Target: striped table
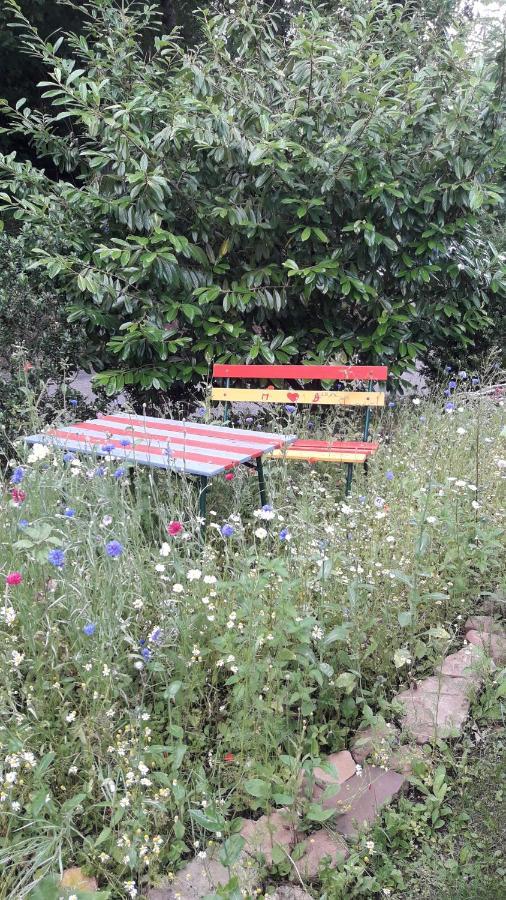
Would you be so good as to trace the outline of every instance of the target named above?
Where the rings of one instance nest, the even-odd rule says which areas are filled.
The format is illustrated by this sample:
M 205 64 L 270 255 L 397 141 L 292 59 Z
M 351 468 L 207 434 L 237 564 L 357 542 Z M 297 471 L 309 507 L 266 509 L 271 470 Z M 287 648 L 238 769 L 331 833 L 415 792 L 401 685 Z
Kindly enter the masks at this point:
M 120 414 L 102 416 L 95 419 L 51 429 L 43 433 L 26 437 L 25 441 L 30 444 L 39 443 L 59 447 L 67 451 L 74 451 L 117 460 L 132 465 L 145 465 L 185 474 L 197 475 L 200 483 L 199 502 L 200 513 L 205 522 L 208 480 L 241 464 L 256 465 L 261 501 L 263 505 L 267 502 L 261 455 L 283 448 L 295 440 L 295 436 L 290 436 L 144 416 Z

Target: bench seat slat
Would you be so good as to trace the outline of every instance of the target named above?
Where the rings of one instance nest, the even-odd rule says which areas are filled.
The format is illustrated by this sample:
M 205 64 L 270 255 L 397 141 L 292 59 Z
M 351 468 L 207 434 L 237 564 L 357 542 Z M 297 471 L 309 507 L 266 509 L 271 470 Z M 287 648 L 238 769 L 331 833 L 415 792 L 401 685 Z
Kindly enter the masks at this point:
M 215 364 L 213 368 L 213 378 L 277 379 L 320 380 L 324 381 L 341 380 L 362 380 L 387 381 L 388 370 L 386 366 L 368 366 L 352 365 L 348 366 L 332 365 L 251 365 Z
M 211 395 L 213 400 L 233 402 L 303 404 L 383 407 L 385 402 L 385 396 L 383 392 L 352 391 L 323 391 L 262 389 L 222 388 L 213 387 Z

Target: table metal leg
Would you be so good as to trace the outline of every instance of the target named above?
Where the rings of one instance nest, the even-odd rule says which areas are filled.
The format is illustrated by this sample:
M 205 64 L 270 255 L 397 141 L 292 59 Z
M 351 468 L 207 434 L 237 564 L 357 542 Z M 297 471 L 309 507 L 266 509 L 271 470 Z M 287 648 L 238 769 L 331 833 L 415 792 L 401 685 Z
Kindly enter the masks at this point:
M 352 481 L 353 477 L 353 464 L 349 463 L 347 464 L 346 487 L 345 492 L 346 496 L 349 496 L 351 492 Z
M 199 488 L 199 515 L 201 520 L 200 527 L 200 537 L 203 542 L 205 540 L 206 528 L 206 515 L 207 497 L 208 483 L 209 479 L 205 476 L 199 476 L 198 480 Z
M 267 504 L 267 498 L 266 485 L 264 475 L 262 460 L 260 455 L 256 460 L 256 464 L 261 505 L 263 506 Z

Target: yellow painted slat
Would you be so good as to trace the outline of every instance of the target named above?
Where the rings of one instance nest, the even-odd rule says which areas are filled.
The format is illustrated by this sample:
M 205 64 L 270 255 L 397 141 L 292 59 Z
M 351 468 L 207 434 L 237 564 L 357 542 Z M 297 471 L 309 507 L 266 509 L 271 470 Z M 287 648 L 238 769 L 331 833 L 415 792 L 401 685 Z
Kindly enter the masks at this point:
M 380 407 L 385 405 L 385 392 L 325 391 L 291 390 L 287 391 L 283 390 L 220 388 L 213 387 L 211 395 L 212 400 L 263 403 L 304 404 L 358 406 L 365 406 Z
M 365 453 L 321 451 L 287 449 L 286 453 L 279 450 L 274 451 L 267 456 L 277 458 L 285 458 L 288 460 L 313 460 L 319 462 L 342 463 L 363 463 L 370 455 Z

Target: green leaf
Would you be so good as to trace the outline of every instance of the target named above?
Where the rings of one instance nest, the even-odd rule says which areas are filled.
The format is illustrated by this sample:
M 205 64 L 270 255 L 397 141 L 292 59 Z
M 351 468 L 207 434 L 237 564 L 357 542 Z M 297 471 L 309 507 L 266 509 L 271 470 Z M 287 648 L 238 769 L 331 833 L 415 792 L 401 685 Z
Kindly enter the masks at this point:
M 271 786 L 269 782 L 256 778 L 255 778 L 244 781 L 244 790 L 251 795 L 259 799 L 268 799 L 271 792 Z
M 239 834 L 233 834 L 224 842 L 220 850 L 219 859 L 223 866 L 230 868 L 238 861 L 245 845 L 245 839 Z

